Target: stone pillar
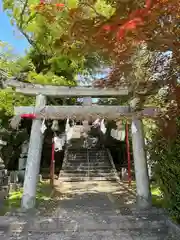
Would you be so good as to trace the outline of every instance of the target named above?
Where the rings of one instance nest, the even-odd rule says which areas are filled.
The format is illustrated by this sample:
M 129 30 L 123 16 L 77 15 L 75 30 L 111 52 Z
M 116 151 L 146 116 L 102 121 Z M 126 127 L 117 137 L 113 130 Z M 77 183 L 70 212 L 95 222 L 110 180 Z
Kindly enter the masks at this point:
M 134 161 L 135 171 L 137 194 L 137 207 L 140 209 L 146 209 L 150 208 L 152 203 L 151 200 L 150 181 L 149 183 L 148 169 L 146 156 L 145 149 L 144 137 L 143 130 L 143 126 L 142 121 L 134 117 L 132 120 L 132 139 L 133 149 Z
M 40 165 L 42 149 L 43 141 L 43 135 L 41 131 L 42 120 L 38 119 L 34 119 L 32 125 L 30 139 L 28 153 L 24 183 L 24 190 L 21 204 L 22 208 L 26 209 L 27 210 L 32 208 L 35 206 L 36 190 L 36 186 L 37 184 Z M 36 98 L 36 107 L 44 107 L 46 104 L 46 97 L 42 95 L 38 95 Z

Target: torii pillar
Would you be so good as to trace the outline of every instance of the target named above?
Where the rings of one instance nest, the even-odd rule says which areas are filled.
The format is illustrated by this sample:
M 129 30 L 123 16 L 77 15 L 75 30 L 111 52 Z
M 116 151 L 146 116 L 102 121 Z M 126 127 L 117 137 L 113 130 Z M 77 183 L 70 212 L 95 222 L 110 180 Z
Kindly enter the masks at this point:
M 40 119 L 34 119 L 32 125 L 30 139 L 26 167 L 24 183 L 23 192 L 22 202 L 21 203 L 21 207 L 26 210 L 33 208 L 35 206 L 36 192 L 36 188 L 38 177 L 40 166 L 41 157 L 43 141 L 43 135 L 41 131 L 42 120 Z M 38 95 L 36 98 L 36 107 L 44 107 L 46 104 L 46 97 L 42 95 Z
M 150 208 L 152 205 L 151 193 L 150 188 L 150 183 L 148 173 L 148 169 L 146 156 L 145 149 L 144 135 L 143 126 L 142 120 L 139 119 L 135 117 L 132 120 L 132 143 L 133 147 L 134 163 L 135 168 L 136 188 L 136 192 L 137 208 L 142 210 Z

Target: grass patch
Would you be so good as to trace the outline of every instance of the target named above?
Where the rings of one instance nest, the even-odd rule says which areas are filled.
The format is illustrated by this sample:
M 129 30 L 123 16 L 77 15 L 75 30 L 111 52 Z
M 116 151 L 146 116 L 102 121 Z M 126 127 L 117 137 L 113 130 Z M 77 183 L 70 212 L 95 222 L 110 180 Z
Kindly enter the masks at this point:
M 161 190 L 160 192 L 160 188 L 155 184 L 152 184 L 151 186 L 152 202 L 153 205 L 159 208 L 164 208 L 164 200 Z
M 4 202 L 2 207 L 0 210 L 0 214 L 1 216 L 5 214 L 7 212 L 17 209 L 21 207 L 21 201 L 23 193 L 23 189 L 22 188 L 17 191 L 10 192 L 9 197 L 8 199 L 4 200 Z M 50 186 L 49 182 L 48 182 L 43 181 L 39 183 L 37 187 L 36 198 L 36 208 L 38 208 L 41 204 L 42 203 L 51 199 L 52 187 L 53 186 Z

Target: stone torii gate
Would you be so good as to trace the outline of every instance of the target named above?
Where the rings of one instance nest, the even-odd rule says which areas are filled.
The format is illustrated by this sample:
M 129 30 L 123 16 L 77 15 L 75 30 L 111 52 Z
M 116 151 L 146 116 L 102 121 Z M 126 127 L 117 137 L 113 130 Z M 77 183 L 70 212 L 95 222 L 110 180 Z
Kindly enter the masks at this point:
M 75 118 L 78 120 L 90 119 L 95 121 L 98 117 L 113 120 L 127 118 L 132 120 L 132 139 L 136 181 L 137 193 L 137 208 L 144 209 L 151 207 L 151 195 L 147 163 L 144 145 L 143 127 L 141 117 L 157 117 L 157 110 L 153 108 L 146 108 L 142 111 L 137 112 L 133 112 L 129 106 L 93 106 L 90 102 L 91 97 L 116 97 L 126 95 L 128 95 L 128 89 L 124 88 L 114 89 L 103 89 L 84 87 L 66 87 L 34 85 L 17 82 L 10 82 L 9 86 L 17 87 L 15 92 L 30 96 L 36 96 L 36 103 L 35 107 L 31 106 L 27 106 L 15 107 L 14 110 L 15 115 L 30 114 L 35 114 L 36 118 L 33 120 L 30 139 L 24 184 L 24 191 L 22 199 L 22 207 L 26 209 L 34 208 L 35 202 L 37 179 L 39 172 L 43 140 L 43 135 L 41 131 L 42 119 L 56 119 Z M 83 106 L 47 106 L 47 96 L 59 98 L 76 97 L 84 97 L 84 102 Z

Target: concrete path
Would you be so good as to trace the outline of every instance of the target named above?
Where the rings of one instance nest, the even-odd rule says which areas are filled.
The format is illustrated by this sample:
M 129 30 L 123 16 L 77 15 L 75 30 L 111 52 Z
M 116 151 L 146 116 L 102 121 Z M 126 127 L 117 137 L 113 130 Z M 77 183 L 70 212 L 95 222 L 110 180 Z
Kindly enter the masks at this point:
M 56 194 L 60 196 L 58 207 L 51 214 L 49 217 L 33 217 L 33 221 L 29 222 L 28 224 L 19 219 L 19 227 L 17 226 L 14 232 L 10 228 L 5 232 L 0 239 L 5 240 L 9 239 L 34 240 L 168 240 L 172 240 L 170 233 L 162 214 L 154 208 L 149 212 L 143 212 L 139 213 L 134 210 L 134 195 L 129 192 L 122 183 L 104 182 L 64 183 L 56 186 Z

